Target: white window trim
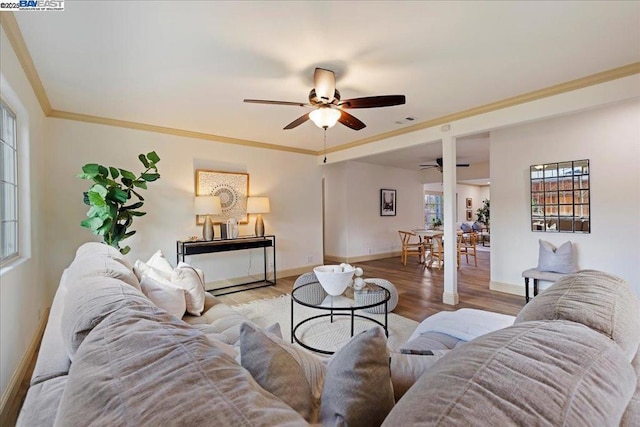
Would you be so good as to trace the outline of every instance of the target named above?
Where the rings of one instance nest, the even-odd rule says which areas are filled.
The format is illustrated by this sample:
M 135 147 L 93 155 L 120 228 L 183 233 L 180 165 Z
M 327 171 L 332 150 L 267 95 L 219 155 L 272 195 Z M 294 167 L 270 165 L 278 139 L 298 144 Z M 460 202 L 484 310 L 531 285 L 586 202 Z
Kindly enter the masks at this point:
M 14 177 L 15 183 L 8 183 L 15 187 L 14 214 L 15 218 L 15 251 L 4 258 L 0 259 L 3 266 L 11 263 L 20 258 L 21 248 L 21 234 L 20 207 L 19 209 L 21 196 L 20 195 L 20 170 L 18 134 L 18 117 L 8 103 L 0 99 L 3 109 L 8 111 L 12 115 L 14 120 L 13 139 L 13 159 Z M 6 144 L 10 141 L 5 141 L 0 143 L 1 144 Z M 1 116 L 0 121 L 5 119 Z

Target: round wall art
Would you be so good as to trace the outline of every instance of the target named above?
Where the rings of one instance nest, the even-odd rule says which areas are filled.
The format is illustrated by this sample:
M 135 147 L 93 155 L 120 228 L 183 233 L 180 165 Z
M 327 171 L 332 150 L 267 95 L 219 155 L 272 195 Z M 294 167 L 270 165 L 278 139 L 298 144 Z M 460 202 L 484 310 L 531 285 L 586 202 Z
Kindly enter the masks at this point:
M 237 219 L 239 223 L 247 223 L 247 199 L 249 187 L 249 174 L 243 173 L 235 173 L 204 170 L 196 170 L 196 195 L 212 195 L 220 197 L 222 209 L 222 214 L 211 217 L 215 223 L 225 222 L 229 219 L 233 218 Z M 197 223 L 201 225 L 203 220 L 202 216 L 197 216 Z

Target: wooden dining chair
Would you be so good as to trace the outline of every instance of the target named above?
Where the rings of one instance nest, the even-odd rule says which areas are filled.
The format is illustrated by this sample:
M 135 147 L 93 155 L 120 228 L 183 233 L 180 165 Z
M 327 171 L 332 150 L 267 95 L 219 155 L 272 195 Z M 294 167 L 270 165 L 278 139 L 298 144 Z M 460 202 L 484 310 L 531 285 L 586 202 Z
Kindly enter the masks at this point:
M 459 236 L 458 241 L 457 257 L 458 259 L 458 269 L 460 265 L 461 256 L 464 255 L 466 259 L 467 264 L 469 264 L 469 256 L 473 257 L 475 267 L 477 267 L 477 233 L 470 233 L 466 236 L 462 235 Z
M 434 262 L 437 262 L 437 267 L 439 271 L 444 263 L 444 250 L 443 239 L 441 235 L 431 237 L 430 243 L 431 247 L 431 252 L 430 261 L 428 267 L 432 267 Z
M 414 233 L 406 231 L 398 231 L 400 238 L 402 242 L 402 252 L 401 259 L 402 262 L 406 267 L 408 255 L 418 255 L 420 264 L 424 262 L 425 249 L 423 243 L 420 241 L 412 241 L 412 237 L 418 237 Z

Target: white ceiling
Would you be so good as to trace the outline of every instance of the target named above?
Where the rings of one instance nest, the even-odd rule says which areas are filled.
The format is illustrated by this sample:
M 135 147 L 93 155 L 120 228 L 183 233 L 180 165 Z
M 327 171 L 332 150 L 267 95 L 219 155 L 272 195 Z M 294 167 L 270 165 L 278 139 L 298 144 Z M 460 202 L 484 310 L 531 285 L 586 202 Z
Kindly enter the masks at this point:
M 516 1 L 503 2 L 407 1 L 302 1 L 224 2 L 202 1 L 66 1 L 65 12 L 15 13 L 27 46 L 54 109 L 313 150 L 322 150 L 322 131 L 310 122 L 285 132 L 282 127 L 308 111 L 298 107 L 245 104 L 243 98 L 251 98 L 306 102 L 312 83 L 313 68 L 319 66 L 335 70 L 342 98 L 405 93 L 407 105 L 375 109 L 350 110 L 368 126 L 359 132 L 337 125 L 328 131 L 327 146 L 332 147 L 452 113 L 640 61 L 640 2 L 634 1 Z M 436 147 L 429 146 L 414 152 L 390 154 L 386 161 L 404 167 L 440 157 Z M 468 152 L 459 146 L 459 161 L 471 161 L 482 156 L 474 150 L 478 143 Z M 417 121 L 399 125 L 393 122 L 411 116 Z M 383 161 L 374 157 L 364 161 Z

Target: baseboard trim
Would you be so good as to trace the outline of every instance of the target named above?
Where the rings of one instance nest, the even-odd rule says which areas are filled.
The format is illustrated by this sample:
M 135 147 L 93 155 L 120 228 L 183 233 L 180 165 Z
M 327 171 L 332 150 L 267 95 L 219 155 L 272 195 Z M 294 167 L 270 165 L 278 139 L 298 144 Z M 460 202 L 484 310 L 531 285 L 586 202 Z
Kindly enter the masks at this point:
M 205 289 L 208 291 L 215 290 L 227 286 L 236 286 L 240 284 L 256 280 L 262 280 L 262 274 L 254 276 L 245 276 L 219 280 L 205 283 Z M 316 265 L 309 265 L 307 266 L 297 267 L 295 268 L 277 271 L 277 278 L 282 278 L 296 276 L 312 271 Z M 268 274 L 268 278 L 271 280 L 274 276 Z
M 21 405 L 25 396 L 20 394 L 21 387 L 32 363 L 37 356 L 37 352 L 42 339 L 49 315 L 50 308 L 47 308 L 41 319 L 37 330 L 30 344 L 22 358 L 8 385 L 0 401 L 0 425 L 4 426 L 15 425 Z
M 459 294 L 457 293 L 445 293 L 447 292 L 443 293 L 443 303 L 450 305 L 458 305 L 459 303 Z
M 490 283 L 490 290 L 511 294 L 515 295 L 524 296 L 525 292 L 524 291 L 524 286 L 492 281 Z
M 325 255 L 324 259 L 326 262 L 343 263 L 353 263 L 369 261 L 388 258 L 394 257 L 398 257 L 402 254 L 399 250 L 398 252 L 394 252 L 373 254 L 366 255 L 353 257 L 346 257 L 331 255 Z

